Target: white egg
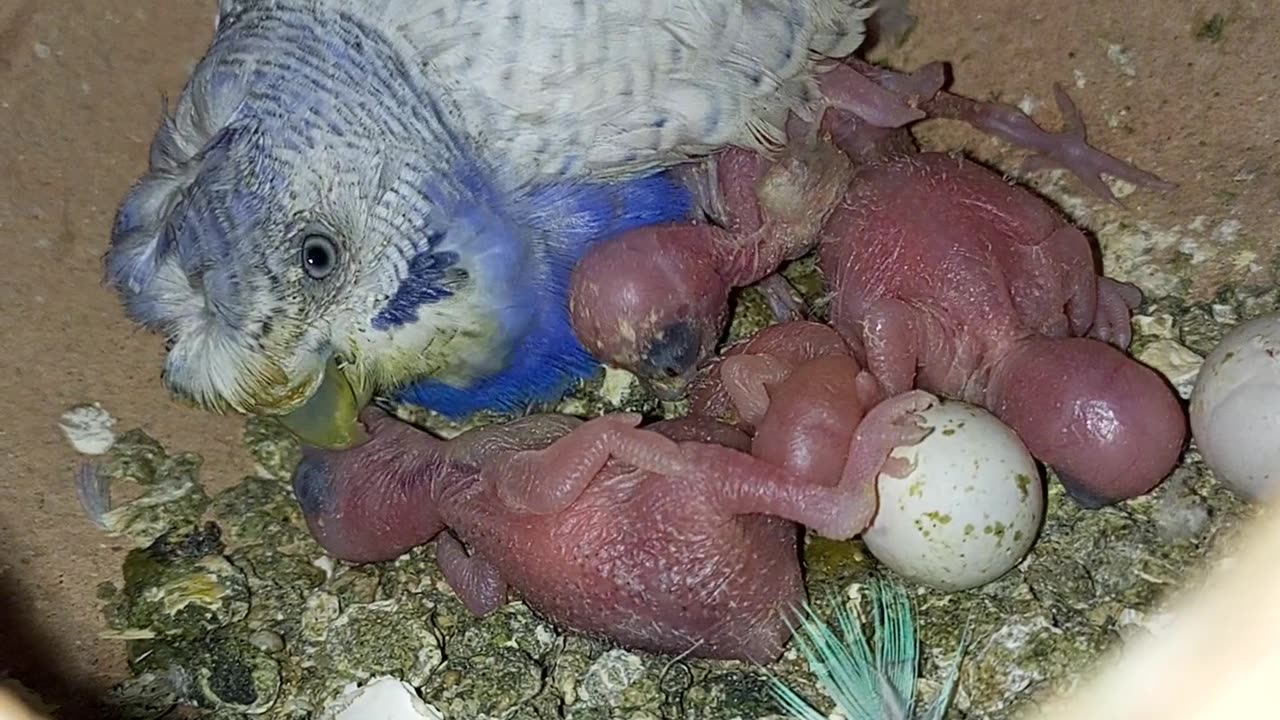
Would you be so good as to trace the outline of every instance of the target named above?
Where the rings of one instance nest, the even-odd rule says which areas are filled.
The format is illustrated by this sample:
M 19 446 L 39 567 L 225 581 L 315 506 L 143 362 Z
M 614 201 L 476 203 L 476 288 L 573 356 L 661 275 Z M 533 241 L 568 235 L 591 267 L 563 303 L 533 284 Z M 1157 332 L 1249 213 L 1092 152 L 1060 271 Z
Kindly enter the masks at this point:
M 1037 465 L 1016 433 L 991 413 L 968 403 L 944 401 L 920 413 L 925 425 L 935 430 L 917 445 L 897 448 L 890 456 L 903 459 L 913 467 L 907 476 L 900 478 L 881 473 L 878 479 L 879 503 L 877 513 L 862 538 L 870 552 L 893 571 L 914 582 L 947 591 L 963 590 L 989 583 L 1013 569 L 1029 552 L 1038 534 L 1044 513 L 1044 487 Z
M 1192 434 L 1202 457 L 1219 481 L 1236 492 L 1252 500 L 1264 500 L 1273 497 L 1280 486 L 1280 315 L 1270 315 L 1246 322 L 1229 331 L 1205 360 L 1197 377 L 1190 401 L 1190 421 Z

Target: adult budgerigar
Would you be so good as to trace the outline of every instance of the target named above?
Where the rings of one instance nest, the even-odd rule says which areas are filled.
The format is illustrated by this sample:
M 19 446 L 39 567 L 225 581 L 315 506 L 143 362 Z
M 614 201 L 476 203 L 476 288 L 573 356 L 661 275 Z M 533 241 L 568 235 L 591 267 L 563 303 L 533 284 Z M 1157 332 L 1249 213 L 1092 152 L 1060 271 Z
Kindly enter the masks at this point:
M 574 337 L 565 309 L 567 276 L 588 246 L 632 227 L 689 218 L 694 198 L 669 168 L 726 146 L 766 149 L 781 143 L 789 110 L 807 116 L 826 104 L 857 110 L 858 87 L 823 84 L 820 63 L 851 54 L 862 41 L 870 0 L 222 0 L 214 39 L 152 143 L 149 168 L 120 206 L 106 263 L 108 277 L 134 320 L 168 336 L 165 382 L 174 393 L 209 409 L 280 415 L 309 442 L 336 447 L 350 442 L 356 409 L 375 391 L 387 391 L 454 417 L 484 408 L 513 409 L 553 397 L 598 366 Z

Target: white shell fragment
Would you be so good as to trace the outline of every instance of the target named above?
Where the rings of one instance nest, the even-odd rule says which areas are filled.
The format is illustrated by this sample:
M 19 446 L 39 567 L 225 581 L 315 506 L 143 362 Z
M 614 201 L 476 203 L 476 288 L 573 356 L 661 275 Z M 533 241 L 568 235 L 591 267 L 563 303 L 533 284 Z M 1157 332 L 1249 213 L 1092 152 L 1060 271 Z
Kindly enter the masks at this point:
M 1161 373 L 1173 386 L 1183 400 L 1189 398 L 1199 371 L 1203 363 L 1202 358 L 1190 349 L 1173 340 L 1161 339 L 1150 343 L 1136 355 L 1136 359 Z
M 908 461 L 913 470 L 903 479 L 881 474 L 878 479 L 879 509 L 862 539 L 871 553 L 893 571 L 914 582 L 945 591 L 964 590 L 992 582 L 1018 565 L 1034 545 L 1044 513 L 1043 482 L 1034 460 L 1014 431 L 989 412 L 968 403 L 944 401 L 919 414 L 934 431 L 918 445 L 897 448 L 890 456 Z
M 115 442 L 114 427 L 117 421 L 97 403 L 74 406 L 62 415 L 59 427 L 77 452 L 87 455 L 101 455 L 106 453 Z
M 1190 425 L 1198 450 L 1217 480 L 1244 497 L 1258 502 L 1273 497 L 1280 482 L 1280 314 L 1257 318 L 1237 326 L 1227 333 L 1206 359 L 1197 378 L 1190 402 Z
M 438 710 L 422 701 L 412 686 L 391 676 L 378 676 L 362 686 L 348 688 L 345 693 L 320 713 L 317 720 L 443 720 L 443 716 Z

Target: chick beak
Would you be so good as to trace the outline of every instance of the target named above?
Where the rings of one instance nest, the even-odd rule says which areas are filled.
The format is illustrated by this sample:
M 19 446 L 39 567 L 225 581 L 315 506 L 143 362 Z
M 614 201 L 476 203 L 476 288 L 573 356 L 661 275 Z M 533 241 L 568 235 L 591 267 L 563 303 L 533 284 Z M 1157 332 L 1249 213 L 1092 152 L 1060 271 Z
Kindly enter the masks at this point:
M 346 449 L 363 443 L 369 438 L 359 420 L 359 413 L 371 400 L 373 393 L 364 386 L 368 383 L 358 382 L 353 386 L 351 380 L 334 359 L 330 359 L 325 369 L 321 384 L 303 405 L 280 418 L 282 424 L 303 442 L 316 447 L 333 450 Z

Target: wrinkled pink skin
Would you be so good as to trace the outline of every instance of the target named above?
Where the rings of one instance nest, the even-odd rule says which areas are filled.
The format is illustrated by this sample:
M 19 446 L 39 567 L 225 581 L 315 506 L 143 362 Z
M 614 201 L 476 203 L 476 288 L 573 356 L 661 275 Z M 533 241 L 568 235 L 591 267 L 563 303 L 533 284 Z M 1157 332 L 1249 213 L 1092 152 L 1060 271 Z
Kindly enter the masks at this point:
M 859 366 L 845 342 L 833 328 L 813 322 L 796 321 L 767 327 L 748 340 L 728 348 L 724 355 L 704 370 L 691 389 L 691 410 L 704 416 L 726 418 L 738 426 L 753 432 L 751 455 L 787 471 L 809 484 L 846 487 L 857 499 L 858 516 L 854 525 L 859 533 L 869 524 L 877 509 L 876 477 L 883 472 L 899 476 L 909 469 L 888 457 L 894 448 L 919 443 L 928 433 L 920 427 L 916 413 L 933 405 L 936 399 L 924 392 L 910 391 L 887 398 L 876 378 Z
M 1175 467 L 1186 436 L 1186 414 L 1160 375 L 1123 354 L 1130 340 L 1130 313 L 1142 298 L 1135 288 L 1097 276 L 1089 240 L 1041 200 L 977 164 L 936 153 L 892 156 L 864 165 L 820 237 L 819 263 L 833 292 L 830 319 L 890 395 L 916 387 L 986 406 L 1016 430 L 1035 457 L 1052 466 L 1078 502 L 1092 508 L 1148 493 Z
M 848 439 L 859 426 L 852 462 L 825 461 L 821 467 L 790 461 L 797 473 L 750 456 L 753 439 L 731 426 L 698 416 L 635 428 L 639 416 L 615 415 L 584 422 L 564 416 L 536 415 L 442 441 L 372 409 L 362 416 L 371 439 L 361 446 L 338 452 L 308 449 L 294 477 L 294 489 L 312 534 L 333 557 L 355 562 L 385 561 L 434 538 L 441 571 L 469 609 L 483 615 L 500 606 L 510 585 L 531 608 L 566 628 L 642 650 L 764 662 L 776 660 L 789 636 L 786 616 L 804 600 L 797 546 L 799 523 L 831 538 L 850 538 L 863 528 L 874 509 L 867 490 L 891 448 L 921 436 L 908 414 L 920 400 L 881 403 L 863 423 L 861 399 L 850 396 L 836 429 Z M 754 442 L 786 449 L 793 427 L 764 419 Z M 857 364 L 844 354 L 845 368 L 856 377 Z
M 565 416 L 534 415 L 507 425 L 475 430 L 446 443 L 385 416 L 369 417 L 370 443 L 341 453 L 308 452 L 294 482 L 311 531 L 330 555 L 359 563 L 388 560 L 435 537 L 437 560 L 446 579 L 473 613 L 485 615 L 505 602 L 508 585 L 534 610 L 561 626 L 631 648 L 655 652 L 767 662 L 777 658 L 789 634 L 783 613 L 804 601 L 794 522 L 767 515 L 741 515 L 734 506 L 733 479 L 722 472 L 693 470 L 672 477 L 634 468 L 629 462 L 607 461 L 568 509 L 541 514 L 511 510 L 498 493 L 505 465 L 518 450 L 551 448 L 550 456 L 534 457 L 535 465 L 573 465 L 590 460 L 555 442 L 607 446 L 608 436 L 631 431 L 665 441 L 677 456 L 676 441 L 707 443 L 706 462 L 719 453 L 731 455 L 731 465 L 763 465 L 730 448 L 747 449 L 749 438 L 729 426 L 695 419 L 665 422 L 641 432 L 616 418 L 597 420 L 590 427 Z M 771 479 L 784 484 L 790 479 L 773 469 Z M 553 484 L 563 478 L 545 475 Z
M 893 126 L 914 112 L 965 121 L 1037 152 L 1026 164 L 1032 170 L 1055 164 L 1071 169 L 1101 196 L 1114 200 L 1101 177 L 1102 172 L 1162 190 L 1172 185 L 1088 146 L 1080 116 L 1060 87 L 1055 93 L 1067 127 L 1061 134 L 1046 133 L 1013 107 L 967 100 L 938 90 L 946 80 L 943 65 L 935 63 L 907 75 L 853 61 L 823 87 L 830 98 L 842 87 L 854 96 L 870 81 L 904 102 L 862 109 L 853 116 L 828 113 L 820 127 L 854 162 L 858 173 L 834 213 L 824 205 L 828 187 L 810 204 L 826 221 L 819 260 L 834 296 L 832 320 L 890 395 L 914 386 L 987 406 L 1015 428 L 1034 455 L 1053 467 L 1080 504 L 1093 508 L 1149 492 L 1173 468 L 1185 439 L 1185 414 L 1160 376 L 1122 354 L 1130 339 L 1129 315 L 1142 299 L 1136 288 L 1097 276 L 1089 241 L 1038 198 L 980 166 L 935 154 L 919 154 L 908 133 Z M 702 344 L 669 362 L 665 372 L 686 377 L 710 355 L 708 339 L 723 330 L 726 297 L 693 272 L 682 276 L 680 268 L 697 266 L 689 227 L 648 228 L 645 265 L 601 261 L 580 267 L 575 288 L 591 287 L 598 277 L 603 289 L 592 298 L 602 308 L 582 337 L 611 329 L 608 287 L 626 287 L 646 319 L 595 348 L 602 360 L 650 378 L 654 367 L 641 362 L 655 337 L 680 324 L 698 326 Z M 809 158 L 822 156 L 824 142 L 817 127 L 796 121 L 788 129 Z M 798 185 L 789 202 L 780 186 L 760 205 L 795 209 L 808 189 Z M 681 253 L 681 260 L 660 274 L 648 267 L 664 266 L 664 252 Z M 800 254 L 801 237 L 787 236 L 788 255 Z M 624 248 L 637 234 L 610 243 Z M 682 304 L 692 296 L 707 308 Z M 865 92 L 873 105 L 885 99 Z
M 816 233 L 845 192 L 853 165 L 918 152 L 905 125 L 928 117 L 958 119 L 1035 152 L 1023 165 L 1030 171 L 1058 165 L 1072 171 L 1100 196 L 1116 202 L 1100 175 L 1109 174 L 1149 188 L 1168 189 L 1173 185 L 1089 146 L 1078 111 L 1060 88 L 1054 90 L 1067 127 L 1060 133 L 1047 132 L 1012 106 L 970 100 L 941 90 L 946 80 L 946 66 L 934 62 L 910 74 L 886 70 L 851 58 L 820 77 L 820 86 L 830 107 L 819 126 L 794 118 L 787 128 L 792 138 L 775 163 L 738 149 L 725 150 L 708 163 L 693 164 L 686 172 L 705 210 L 719 224 L 663 225 L 636 230 L 596 247 L 577 265 L 569 300 L 575 329 L 582 343 L 602 361 L 632 371 L 666 398 L 680 395 L 701 362 L 711 357 L 726 328 L 730 290 L 754 284 L 766 291 L 780 320 L 795 319 L 798 314 L 784 312 L 785 281 L 774 274 L 781 264 L 812 249 Z M 831 153 L 830 137 L 845 153 Z
M 586 348 L 598 357 L 635 370 L 660 395 L 671 400 L 681 395 L 701 359 L 713 355 L 727 321 L 730 291 L 756 283 L 773 303 L 779 319 L 795 319 L 784 297 L 791 288 L 775 272 L 780 265 L 807 252 L 829 209 L 834 206 L 853 172 L 846 156 L 794 145 L 773 163 L 747 151 L 732 149 L 721 154 L 713 165 L 718 190 L 711 202 L 734 210 L 731 216 L 722 219 L 727 228 L 709 224 L 650 226 L 594 247 L 576 266 L 570 285 L 570 311 L 575 331 Z

